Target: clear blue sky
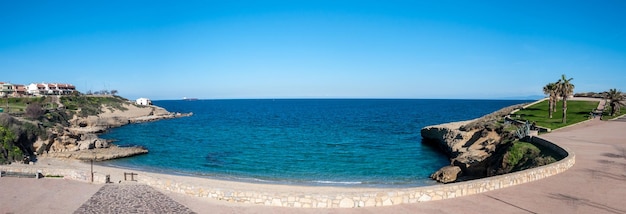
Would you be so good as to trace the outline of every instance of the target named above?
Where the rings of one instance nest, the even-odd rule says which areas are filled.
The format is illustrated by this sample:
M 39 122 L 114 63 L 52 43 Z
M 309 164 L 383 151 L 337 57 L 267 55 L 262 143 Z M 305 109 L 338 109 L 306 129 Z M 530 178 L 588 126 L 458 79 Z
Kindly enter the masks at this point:
M 74 84 L 83 92 L 88 90 L 115 89 L 127 98 L 178 99 L 184 96 L 210 99 L 223 98 L 495 98 L 542 95 L 541 87 L 565 74 L 573 79 L 577 92 L 604 91 L 610 88 L 626 89 L 626 1 L 434 1 L 430 4 L 413 1 L 111 1 L 22 1 L 0 0 L 0 80 L 20 84 L 36 82 L 61 82 Z

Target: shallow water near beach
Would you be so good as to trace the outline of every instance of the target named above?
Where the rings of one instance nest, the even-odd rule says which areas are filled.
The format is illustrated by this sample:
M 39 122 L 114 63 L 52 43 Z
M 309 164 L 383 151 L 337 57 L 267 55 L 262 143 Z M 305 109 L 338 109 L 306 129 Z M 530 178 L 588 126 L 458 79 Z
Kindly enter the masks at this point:
M 116 140 L 116 144 L 123 146 L 138 145 L 146 147 L 150 152 L 145 155 L 104 162 L 105 165 L 170 174 L 186 175 L 251 182 L 308 185 L 369 187 L 412 187 L 435 184 L 427 176 L 449 163 L 448 158 L 436 149 L 421 143 L 420 131 L 424 126 L 476 118 L 507 106 L 528 102 L 516 100 L 448 100 L 402 99 L 261 99 L 257 100 L 240 100 L 154 101 L 155 105 L 163 107 L 172 112 L 193 112 L 194 116 L 146 123 L 129 125 L 111 130 L 101 137 Z

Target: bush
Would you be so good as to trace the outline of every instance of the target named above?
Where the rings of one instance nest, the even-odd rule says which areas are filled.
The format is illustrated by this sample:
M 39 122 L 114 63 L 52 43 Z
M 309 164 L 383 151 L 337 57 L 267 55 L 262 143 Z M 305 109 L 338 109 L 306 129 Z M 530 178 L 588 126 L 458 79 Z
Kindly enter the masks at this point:
M 51 127 L 55 126 L 56 124 L 60 124 L 64 126 L 68 126 L 70 125 L 68 121 L 70 119 L 68 115 L 63 111 L 52 111 L 45 114 L 42 120 L 44 127 L 48 128 Z
M 40 118 L 44 115 L 45 111 L 44 110 L 39 103 L 30 103 L 26 108 L 26 117 L 35 120 Z
M 507 162 L 502 166 L 506 166 L 506 172 L 518 171 L 535 167 L 540 166 L 546 165 L 557 161 L 545 148 L 540 148 L 531 143 L 518 141 L 515 141 L 511 147 L 508 150 L 504 157 L 504 161 Z
M 517 141 L 519 142 L 515 142 L 513 146 L 509 148 L 507 159 L 508 164 L 515 167 L 519 165 L 520 164 L 524 164 L 526 161 L 535 159 L 540 153 L 541 151 L 537 147 L 530 143 L 525 142 L 521 142 Z
M 4 164 L 9 163 L 16 160 L 20 160 L 22 157 L 22 152 L 14 143 L 15 139 L 15 135 L 8 129 L 2 126 L 0 126 L 0 164 Z
M 44 140 L 48 139 L 48 134 L 44 127 L 39 126 L 30 122 L 21 122 L 17 120 L 11 116 L 7 114 L 0 114 L 0 126 L 1 126 L 13 133 L 15 145 L 22 149 L 23 153 L 31 154 L 32 143 L 33 143 L 39 138 Z

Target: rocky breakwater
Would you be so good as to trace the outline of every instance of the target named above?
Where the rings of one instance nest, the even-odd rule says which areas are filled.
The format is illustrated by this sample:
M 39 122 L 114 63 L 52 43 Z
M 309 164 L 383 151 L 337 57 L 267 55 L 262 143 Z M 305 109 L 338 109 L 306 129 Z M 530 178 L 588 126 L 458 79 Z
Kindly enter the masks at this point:
M 148 153 L 148 150 L 142 147 L 119 147 L 113 144 L 108 140 L 100 138 L 96 135 L 102 133 L 111 128 L 118 127 L 129 124 L 181 117 L 190 116 L 193 114 L 172 113 L 162 108 L 155 106 L 139 106 L 129 102 L 125 102 L 121 104 L 122 108 L 115 109 L 105 105 L 101 107 L 101 112 L 96 115 L 92 115 L 85 117 L 80 117 L 75 114 L 69 121 L 69 126 L 58 126 L 50 130 L 50 137 L 45 140 L 38 140 L 32 145 L 39 156 L 46 157 L 98 160 L 98 161 L 126 157 Z

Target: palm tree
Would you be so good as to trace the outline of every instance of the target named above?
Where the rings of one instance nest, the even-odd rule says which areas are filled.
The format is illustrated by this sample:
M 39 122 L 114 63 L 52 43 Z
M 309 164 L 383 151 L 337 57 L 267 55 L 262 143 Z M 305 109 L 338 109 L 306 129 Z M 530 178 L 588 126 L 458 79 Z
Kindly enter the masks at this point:
M 555 105 L 556 107 L 556 102 L 558 97 L 557 94 L 557 87 L 556 83 L 548 83 L 547 85 L 543 87 L 543 93 L 549 96 L 549 118 L 552 118 L 553 116 L 553 112 L 557 111 L 556 110 Z
M 610 89 L 606 94 L 606 98 L 609 102 L 609 104 L 611 107 L 611 114 L 609 115 L 614 116 L 616 112 L 617 113 L 619 114 L 620 110 L 620 107 L 625 104 L 623 103 L 621 103 L 625 100 L 624 96 L 621 91 L 620 91 L 616 89 Z
M 562 97 L 563 102 L 563 106 L 562 111 L 563 109 L 563 114 L 562 123 L 566 123 L 567 103 L 567 98 L 571 95 L 573 94 L 574 86 L 571 82 L 574 79 L 572 78 L 567 79 L 564 73 L 561 78 L 556 82 L 557 88 L 557 94 Z

